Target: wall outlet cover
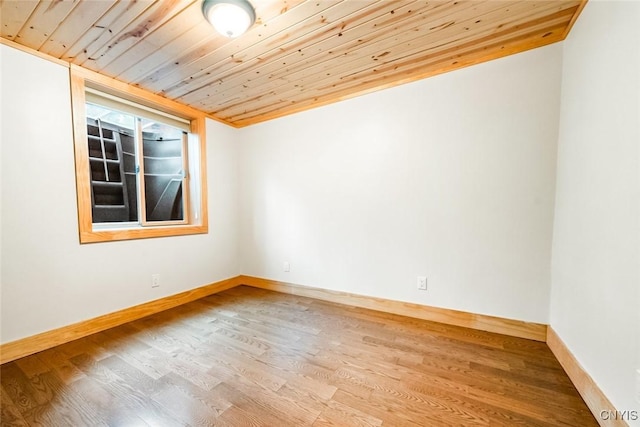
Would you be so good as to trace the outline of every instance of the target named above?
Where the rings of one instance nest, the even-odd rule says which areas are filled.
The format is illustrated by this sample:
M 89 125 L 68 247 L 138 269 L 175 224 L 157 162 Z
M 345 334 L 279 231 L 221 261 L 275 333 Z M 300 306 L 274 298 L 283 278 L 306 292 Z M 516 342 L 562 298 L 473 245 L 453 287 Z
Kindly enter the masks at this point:
M 417 288 L 420 290 L 427 290 L 427 277 L 425 276 L 418 276 L 417 281 Z

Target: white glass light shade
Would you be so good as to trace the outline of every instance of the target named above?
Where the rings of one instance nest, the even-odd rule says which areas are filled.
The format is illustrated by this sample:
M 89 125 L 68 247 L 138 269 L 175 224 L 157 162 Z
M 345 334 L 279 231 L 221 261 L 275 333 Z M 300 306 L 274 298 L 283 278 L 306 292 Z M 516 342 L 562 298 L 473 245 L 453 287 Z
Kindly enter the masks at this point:
M 244 0 L 205 0 L 203 4 L 203 13 L 205 17 L 219 33 L 227 37 L 234 38 L 244 33 L 255 21 L 255 13 L 251 4 Z

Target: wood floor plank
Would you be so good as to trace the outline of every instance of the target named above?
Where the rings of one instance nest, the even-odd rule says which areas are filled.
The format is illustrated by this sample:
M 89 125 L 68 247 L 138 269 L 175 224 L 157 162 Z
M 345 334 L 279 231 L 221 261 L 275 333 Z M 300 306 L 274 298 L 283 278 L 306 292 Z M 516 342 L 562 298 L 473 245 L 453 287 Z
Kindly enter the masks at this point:
M 183 393 L 179 388 L 173 387 L 165 387 L 157 393 L 153 395 L 154 399 L 160 403 L 180 421 L 181 425 L 189 425 L 206 427 L 214 425 L 219 414 L 216 410 L 208 406 L 202 401 L 192 399 L 190 395 Z
M 28 424 L 21 413 L 18 407 L 14 403 L 5 390 L 3 386 L 0 390 L 0 420 L 2 421 L 2 425 L 14 426 L 19 427 L 28 426 Z
M 207 406 L 210 410 L 215 412 L 219 416 L 233 405 L 230 400 L 229 396 L 225 395 L 223 391 L 216 386 L 210 390 L 205 390 L 195 385 L 191 382 L 180 376 L 174 373 L 169 373 L 163 377 L 162 381 L 163 381 L 190 398 L 193 401 Z
M 232 407 L 223 412 L 220 418 L 223 420 L 227 418 L 231 420 L 238 419 L 246 420 L 232 425 L 260 425 L 271 426 L 286 425 L 290 422 L 286 413 L 282 413 L 276 409 L 268 402 L 263 401 L 259 396 L 250 396 L 240 391 L 236 387 L 223 383 L 219 387 L 225 396 L 229 396 L 233 403 Z
M 594 426 L 598 425 L 555 357 L 544 343 L 446 325 L 260 289 L 241 286 L 5 364 L 0 368 L 1 426 L 169 426 L 182 425 L 234 427 L 238 426 L 305 427 L 352 426 L 372 427 L 389 426 Z
M 64 354 L 56 347 L 35 355 L 34 359 L 38 361 L 41 364 L 56 372 L 57 376 L 66 384 L 70 384 L 87 376 L 73 364 L 68 357 Z M 24 358 L 18 360 L 28 359 L 30 358 Z
M 328 408 L 322 412 L 318 418 L 312 425 L 314 427 L 326 427 L 330 426 L 351 427 L 377 427 L 382 426 L 383 421 L 361 411 L 335 401 L 328 401 Z
M 370 397 L 365 400 L 359 397 L 343 391 L 339 390 L 334 397 L 335 401 L 348 406 L 356 408 L 366 408 L 366 412 L 370 415 L 382 420 L 384 425 L 389 425 L 401 427 L 422 427 L 426 425 L 439 425 L 433 417 L 428 413 L 423 414 L 419 417 L 414 418 L 409 414 L 404 411 L 404 408 L 400 408 L 396 405 L 388 406 L 374 400 Z M 458 425 L 462 425 L 462 421 L 458 420 Z
M 282 418 L 286 419 L 288 424 L 293 425 L 311 425 L 318 417 L 320 411 L 300 404 L 297 399 L 291 399 L 281 392 L 282 387 L 277 391 L 263 388 L 256 384 L 241 377 L 229 382 L 239 392 L 251 397 L 256 403 L 265 407 L 271 412 Z M 283 384 L 284 388 L 288 385 Z
M 2 383 L 2 387 L 20 413 L 24 413 L 40 405 L 35 396 L 35 391 L 31 382 L 16 364 L 4 364 L 0 369 L 0 376 Z
M 37 377 L 38 386 L 46 395 L 51 397 L 51 401 L 56 401 L 57 410 L 54 411 L 50 410 L 49 402 L 44 403 L 25 412 L 23 414 L 29 425 L 41 425 L 45 426 L 54 425 L 84 425 L 107 426 L 106 422 L 100 419 L 100 412 L 97 406 L 89 404 L 82 393 L 82 389 L 77 385 L 72 388 L 68 388 L 64 382 L 53 371 L 42 374 Z

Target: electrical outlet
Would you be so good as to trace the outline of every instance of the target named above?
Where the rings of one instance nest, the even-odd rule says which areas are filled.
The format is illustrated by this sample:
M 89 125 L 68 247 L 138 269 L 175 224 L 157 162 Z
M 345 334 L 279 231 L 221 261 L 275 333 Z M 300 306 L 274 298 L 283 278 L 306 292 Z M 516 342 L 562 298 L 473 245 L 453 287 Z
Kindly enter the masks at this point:
M 427 277 L 425 276 L 418 276 L 417 279 L 417 289 L 422 290 L 427 290 Z
M 151 277 L 151 287 L 154 288 L 158 288 L 160 285 L 160 274 L 152 274 Z
M 288 262 L 284 262 L 283 264 L 283 268 L 284 272 L 290 272 L 290 263 Z

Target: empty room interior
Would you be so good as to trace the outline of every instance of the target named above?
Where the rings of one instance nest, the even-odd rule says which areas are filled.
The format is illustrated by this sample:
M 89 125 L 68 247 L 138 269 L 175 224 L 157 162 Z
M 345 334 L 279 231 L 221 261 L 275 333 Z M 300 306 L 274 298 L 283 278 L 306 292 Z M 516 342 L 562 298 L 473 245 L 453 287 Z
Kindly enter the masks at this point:
M 90 426 L 218 425 L 223 426 L 514 426 L 640 426 L 640 1 L 592 0 L 411 0 L 276 0 L 12 1 L 0 1 L 0 343 L 1 421 L 3 425 Z

